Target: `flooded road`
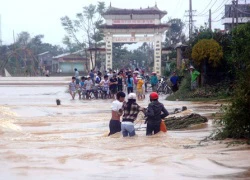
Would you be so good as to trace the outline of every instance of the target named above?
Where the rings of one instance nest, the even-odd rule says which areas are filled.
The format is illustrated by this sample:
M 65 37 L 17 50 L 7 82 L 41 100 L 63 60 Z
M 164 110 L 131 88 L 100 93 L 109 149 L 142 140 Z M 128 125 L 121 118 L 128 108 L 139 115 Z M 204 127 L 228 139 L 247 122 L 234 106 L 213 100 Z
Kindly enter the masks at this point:
M 140 118 L 136 121 L 137 137 L 129 138 L 123 138 L 118 134 L 108 137 L 108 125 L 110 117 L 110 105 L 113 100 L 70 100 L 70 95 L 66 93 L 67 78 L 55 80 L 61 83 L 53 85 L 53 78 L 49 78 L 49 83 L 41 83 L 48 80 L 40 78 L 40 84 L 31 84 L 37 80 L 30 77 L 30 82 L 20 85 L 12 85 L 13 80 L 0 83 L 0 167 L 1 179 L 126 179 L 153 179 L 157 178 L 166 179 L 250 179 L 250 147 L 246 145 L 228 146 L 227 141 L 205 142 L 198 146 L 199 141 L 212 133 L 215 128 L 211 119 L 207 124 L 193 128 L 179 131 L 169 131 L 165 134 L 161 133 L 155 136 L 145 137 L 145 125 Z M 161 96 L 161 101 L 170 112 L 177 108 L 187 106 L 190 112 L 195 112 L 211 118 L 211 114 L 219 111 L 220 102 L 196 102 L 166 101 Z M 150 100 L 146 99 L 137 103 L 146 107 Z M 56 106 L 56 98 L 61 100 L 62 106 Z

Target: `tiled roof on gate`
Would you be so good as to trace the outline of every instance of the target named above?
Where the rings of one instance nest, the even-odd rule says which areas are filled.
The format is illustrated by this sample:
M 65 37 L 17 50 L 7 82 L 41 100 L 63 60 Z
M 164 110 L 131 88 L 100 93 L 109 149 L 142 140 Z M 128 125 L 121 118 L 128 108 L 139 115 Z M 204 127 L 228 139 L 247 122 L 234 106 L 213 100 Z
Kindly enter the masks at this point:
M 144 28 L 142 29 L 153 28 L 160 28 L 169 27 L 169 24 L 161 24 L 157 25 L 151 24 L 127 24 L 111 25 L 104 24 L 99 26 L 101 29 L 129 29 L 131 28 L 136 29 L 140 29 Z
M 168 12 L 159 10 L 157 6 L 155 6 L 153 7 L 144 8 L 138 9 L 124 9 L 112 7 L 109 7 L 103 15 L 121 15 L 138 14 L 168 14 L 166 13 Z

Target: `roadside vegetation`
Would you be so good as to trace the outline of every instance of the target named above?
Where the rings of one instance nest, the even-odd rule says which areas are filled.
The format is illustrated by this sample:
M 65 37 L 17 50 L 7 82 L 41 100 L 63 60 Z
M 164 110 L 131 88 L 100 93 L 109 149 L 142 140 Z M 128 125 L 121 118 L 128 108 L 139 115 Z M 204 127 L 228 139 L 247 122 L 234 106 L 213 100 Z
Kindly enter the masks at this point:
M 219 120 L 219 124 L 222 125 L 222 129 L 217 133 L 216 137 L 217 139 L 234 138 L 240 139 L 241 138 L 248 139 L 248 143 L 250 144 L 250 23 L 243 25 L 241 25 L 234 29 L 233 33 L 232 44 L 232 59 L 234 63 L 236 70 L 236 74 L 235 87 L 231 98 L 230 105 L 224 108 L 225 115 Z
M 250 143 L 250 63 L 250 23 L 246 23 L 248 24 L 240 25 L 231 32 L 224 33 L 203 29 L 197 30 L 198 34 L 194 34 L 193 39 L 189 40 L 189 45 L 185 52 L 186 57 L 188 57 L 193 60 L 192 64 L 201 72 L 198 82 L 199 82 L 199 87 L 193 91 L 190 90 L 191 83 L 190 74 L 188 71 L 188 67 L 184 67 L 182 70 L 183 77 L 177 92 L 167 97 L 167 100 L 193 100 L 191 101 L 199 100 L 203 101 L 210 100 L 216 100 L 227 99 L 228 105 L 222 107 L 223 115 L 216 121 L 219 126 L 218 130 L 213 137 L 215 139 L 236 138 L 234 139 L 247 139 Z

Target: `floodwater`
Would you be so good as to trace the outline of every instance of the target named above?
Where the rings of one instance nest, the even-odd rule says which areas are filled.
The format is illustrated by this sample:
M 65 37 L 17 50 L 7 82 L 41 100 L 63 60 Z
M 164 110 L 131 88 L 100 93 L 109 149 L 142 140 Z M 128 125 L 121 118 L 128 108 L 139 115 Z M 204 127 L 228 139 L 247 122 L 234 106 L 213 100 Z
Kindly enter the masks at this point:
M 171 113 L 175 108 L 188 107 L 187 114 L 192 112 L 199 113 L 210 118 L 208 123 L 179 131 L 170 131 L 149 137 L 145 137 L 145 128 L 141 114 L 136 122 L 137 136 L 132 138 L 123 138 L 118 134 L 108 137 L 108 125 L 110 117 L 110 105 L 113 100 L 70 100 L 70 95 L 66 93 L 68 78 L 50 78 L 26 78 L 22 79 L 8 78 L 0 78 L 0 174 L 0 179 L 108 179 L 153 179 L 157 178 L 166 179 L 250 179 L 250 147 L 246 145 L 227 146 L 229 141 L 210 141 L 199 144 L 200 140 L 211 134 L 216 128 L 212 122 L 212 114 L 219 111 L 221 103 L 216 101 L 210 102 L 188 102 L 176 101 L 172 102 L 164 100 L 165 97 L 161 97 L 161 101 Z M 143 106 L 147 106 L 148 99 L 137 102 Z M 55 99 L 60 99 L 62 104 L 57 107 Z M 53 79 L 57 82 L 53 85 Z

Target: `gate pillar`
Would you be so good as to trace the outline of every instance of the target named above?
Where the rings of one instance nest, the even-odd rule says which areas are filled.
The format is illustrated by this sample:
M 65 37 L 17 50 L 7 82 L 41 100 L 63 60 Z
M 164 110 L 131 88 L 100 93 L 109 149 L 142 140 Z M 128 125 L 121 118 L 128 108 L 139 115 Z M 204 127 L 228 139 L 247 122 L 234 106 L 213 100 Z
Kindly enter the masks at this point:
M 106 35 L 105 37 L 106 47 L 106 65 L 105 69 L 108 70 L 108 69 L 112 69 L 112 43 L 113 45 L 112 39 L 112 35 L 108 34 L 110 35 Z
M 158 33 L 154 35 L 154 70 L 158 76 L 161 76 L 161 51 L 162 49 L 161 44 L 162 38 L 161 34 Z

